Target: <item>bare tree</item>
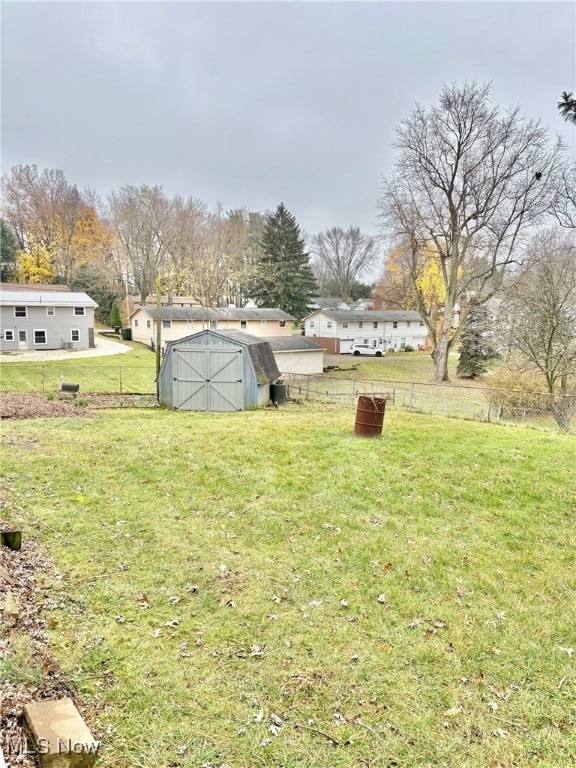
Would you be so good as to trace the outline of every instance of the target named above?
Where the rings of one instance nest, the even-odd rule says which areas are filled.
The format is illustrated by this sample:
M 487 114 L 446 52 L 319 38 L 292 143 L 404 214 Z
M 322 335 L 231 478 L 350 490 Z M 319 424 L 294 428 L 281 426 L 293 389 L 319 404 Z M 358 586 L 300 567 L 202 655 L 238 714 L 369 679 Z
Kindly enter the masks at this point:
M 378 204 L 384 233 L 408 244 L 410 278 L 413 285 L 418 309 L 426 322 L 432 343 L 436 382 L 448 380 L 447 365 L 449 352 L 460 333 L 454 327 L 455 308 L 461 294 L 473 289 L 477 301 L 482 304 L 498 289 L 507 270 L 516 260 L 519 245 L 528 228 L 541 220 L 549 210 L 558 185 L 562 147 L 559 140 L 554 145 L 539 122 L 522 120 L 518 109 L 503 111 L 489 105 L 490 86 L 467 83 L 443 88 L 438 105 L 429 109 L 419 106 L 396 129 L 399 154 L 394 173 L 383 182 Z M 432 245 L 437 254 L 445 294 L 442 321 L 439 328 L 435 328 L 435 319 L 428 316 L 419 283 L 421 270 L 427 260 L 423 255 Z
M 339 227 L 334 227 L 321 233 L 314 235 L 311 240 L 311 251 L 316 269 L 323 277 L 325 282 L 329 281 L 338 287 L 339 295 L 344 302 L 350 299 L 352 286 L 356 279 L 374 264 L 377 256 L 376 245 L 376 239 L 367 235 L 362 234 L 359 227 L 349 227 L 346 231 Z
M 507 308 L 503 319 L 508 339 L 508 344 L 515 354 L 512 360 L 520 369 L 535 372 L 542 377 L 550 397 L 550 403 L 557 423 L 564 430 L 569 429 L 571 419 L 576 412 L 576 239 L 573 233 L 560 230 L 548 230 L 535 237 L 528 248 L 526 261 L 507 291 Z
M 73 242 L 78 222 L 86 212 L 86 206 L 77 188 L 68 182 L 62 170 L 56 169 L 44 169 L 40 174 L 36 165 L 19 165 L 12 168 L 11 172 L 4 177 L 2 184 L 4 213 L 16 236 L 20 250 L 28 252 L 35 247 L 41 246 L 50 256 L 59 275 L 65 279 L 69 278 L 75 264 L 75 258 Z
M 119 240 L 126 260 L 125 270 L 130 274 L 136 288 L 144 302 L 149 294 L 153 293 L 157 275 L 164 275 L 167 270 L 168 257 L 177 240 L 180 229 L 177 203 L 166 196 L 161 187 L 139 186 L 126 186 L 110 194 L 108 199 L 112 224 Z
M 576 163 L 572 163 L 563 170 L 559 186 L 552 205 L 552 212 L 561 226 L 572 229 L 576 229 Z

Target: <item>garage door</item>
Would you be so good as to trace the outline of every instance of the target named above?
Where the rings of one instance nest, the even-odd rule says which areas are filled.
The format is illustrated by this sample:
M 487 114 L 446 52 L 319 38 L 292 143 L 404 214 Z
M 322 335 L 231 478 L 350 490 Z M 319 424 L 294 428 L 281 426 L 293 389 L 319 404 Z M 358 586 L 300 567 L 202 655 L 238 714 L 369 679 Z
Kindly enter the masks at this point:
M 204 347 L 182 347 L 173 349 L 174 393 L 174 408 L 180 410 L 217 411 L 237 411 L 243 409 L 242 348 L 212 348 Z

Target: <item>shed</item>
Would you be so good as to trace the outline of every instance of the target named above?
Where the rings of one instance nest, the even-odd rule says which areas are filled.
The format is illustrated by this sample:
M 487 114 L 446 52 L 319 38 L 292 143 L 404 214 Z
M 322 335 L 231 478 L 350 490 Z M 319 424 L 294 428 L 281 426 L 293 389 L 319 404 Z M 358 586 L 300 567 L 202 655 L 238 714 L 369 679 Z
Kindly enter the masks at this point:
M 281 374 L 322 374 L 324 366 L 324 356 L 325 348 L 310 338 L 301 335 L 297 336 L 268 337 L 268 339 Z
M 268 341 L 239 331 L 205 330 L 167 343 L 158 379 L 159 402 L 167 408 L 179 410 L 210 411 L 236 411 L 255 408 L 267 404 L 270 398 L 270 384 L 280 377 L 280 373 Z

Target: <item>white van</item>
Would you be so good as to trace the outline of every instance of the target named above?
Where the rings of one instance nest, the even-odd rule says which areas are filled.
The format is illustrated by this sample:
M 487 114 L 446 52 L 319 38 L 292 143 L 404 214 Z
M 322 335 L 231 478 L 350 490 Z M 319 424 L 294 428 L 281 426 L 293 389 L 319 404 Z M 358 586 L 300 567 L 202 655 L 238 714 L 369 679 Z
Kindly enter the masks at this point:
M 353 343 L 353 344 L 350 350 L 350 353 L 356 356 L 363 355 L 368 355 L 372 356 L 381 357 L 386 354 L 384 350 L 376 347 L 369 344 L 363 343 Z

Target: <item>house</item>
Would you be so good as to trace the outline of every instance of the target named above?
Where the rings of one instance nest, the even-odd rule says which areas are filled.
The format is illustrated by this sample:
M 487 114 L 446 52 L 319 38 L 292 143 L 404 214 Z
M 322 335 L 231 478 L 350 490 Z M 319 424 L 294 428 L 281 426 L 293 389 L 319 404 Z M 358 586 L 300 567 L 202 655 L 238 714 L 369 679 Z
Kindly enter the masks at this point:
M 324 347 L 307 337 L 301 335 L 297 336 L 280 336 L 267 338 L 277 363 L 279 369 L 282 374 L 322 374 L 324 369 Z
M 94 310 L 98 305 L 85 292 L 73 292 L 64 286 L 38 286 L 31 284 L 24 286 L 5 283 L 0 286 L 0 351 L 4 352 L 28 350 L 75 349 L 94 348 Z
M 388 351 L 400 350 L 409 345 L 416 349 L 429 347 L 429 342 L 426 326 L 416 311 L 326 310 L 317 310 L 304 318 L 304 332 L 306 337 L 313 338 L 331 353 L 349 353 L 354 342 L 370 344 Z
M 343 310 L 347 310 L 351 308 L 346 302 L 339 298 L 325 297 L 318 297 L 306 306 L 312 311 L 320 309 L 328 309 L 332 310 L 336 309 Z
M 244 308 L 214 308 L 165 306 L 160 308 L 161 332 L 162 344 L 185 337 L 196 331 L 207 329 L 216 330 L 237 330 L 259 337 L 282 336 L 290 336 L 295 318 L 280 309 Z M 157 308 L 153 306 L 141 306 L 132 313 L 129 319 L 132 331 L 132 340 L 153 346 L 156 339 L 156 328 Z
M 143 302 L 140 294 L 127 294 L 121 302 L 121 308 L 124 318 L 129 318 L 133 312 L 141 306 L 147 305 L 156 306 L 156 299 L 154 295 L 149 295 Z M 160 295 L 160 302 L 161 306 L 167 306 L 182 307 L 193 306 L 198 307 L 202 305 L 193 297 L 189 296 L 182 296 L 170 294 Z
M 238 411 L 267 405 L 270 400 L 270 385 L 281 377 L 268 340 L 237 331 L 218 331 L 207 329 L 167 343 L 158 378 L 158 397 L 161 404 L 170 409 L 192 411 Z

